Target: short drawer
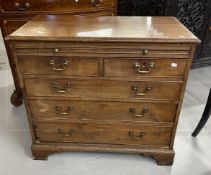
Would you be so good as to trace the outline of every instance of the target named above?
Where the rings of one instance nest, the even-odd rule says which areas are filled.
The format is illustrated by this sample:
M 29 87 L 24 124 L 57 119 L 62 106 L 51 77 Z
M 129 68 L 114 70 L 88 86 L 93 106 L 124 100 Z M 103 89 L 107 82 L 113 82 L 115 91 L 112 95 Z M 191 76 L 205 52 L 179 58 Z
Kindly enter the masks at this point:
M 47 100 L 29 100 L 29 105 L 32 113 L 32 117 L 39 120 L 68 120 L 77 119 L 86 120 L 109 121 L 141 121 L 164 122 L 173 122 L 175 117 L 177 108 L 177 104 L 165 103 L 157 103 L 141 102 L 137 103 L 133 102 L 111 102 L 89 101 L 72 101 L 74 100 L 69 101 Z
M 145 76 L 149 77 L 169 77 L 167 76 L 176 77 L 183 77 L 185 73 L 187 61 L 182 59 L 105 59 L 104 62 L 104 72 L 105 76 L 120 76 L 137 77 L 141 77 Z
M 72 123 L 74 122 L 69 123 L 38 123 L 35 130 L 36 134 L 38 140 L 42 142 L 61 142 L 84 143 L 115 144 L 138 145 L 148 145 L 165 146 L 169 146 L 171 138 L 172 127 L 151 126 L 145 126 L 141 123 L 114 124 L 110 123 L 111 124 L 99 123 Z
M 10 1 L 5 0 L 1 0 L 0 2 L 1 12 L 4 13 L 9 13 L 14 12 L 12 13 L 41 12 L 50 12 L 48 11 L 55 12 L 74 12 L 78 11 L 83 12 L 95 10 L 110 7 L 108 8 L 114 7 L 115 4 L 115 0 L 50 0 L 52 1 L 46 0 L 41 0 L 43 1 L 37 0 L 30 1 L 24 0 L 8 0 Z
M 19 55 L 18 60 L 20 67 L 20 69 L 23 74 L 46 75 L 59 75 L 80 76 L 97 76 L 98 74 L 98 60 L 96 59 L 85 59 L 81 58 L 81 59 L 77 58 L 67 57 L 43 57 L 35 56 L 37 57 L 29 56 L 20 56 Z
M 64 98 L 73 97 L 77 97 L 81 98 L 84 97 L 97 99 L 96 98 L 112 99 L 115 98 L 122 98 L 129 99 L 127 98 L 142 99 L 156 99 L 175 100 L 179 100 L 182 83 L 180 82 L 161 82 L 139 81 L 116 81 L 112 80 L 86 79 L 70 79 L 66 78 L 60 79 L 47 79 L 42 78 L 38 79 L 24 79 L 26 92 L 28 97 L 40 97 L 38 96 L 47 97 L 60 97 Z

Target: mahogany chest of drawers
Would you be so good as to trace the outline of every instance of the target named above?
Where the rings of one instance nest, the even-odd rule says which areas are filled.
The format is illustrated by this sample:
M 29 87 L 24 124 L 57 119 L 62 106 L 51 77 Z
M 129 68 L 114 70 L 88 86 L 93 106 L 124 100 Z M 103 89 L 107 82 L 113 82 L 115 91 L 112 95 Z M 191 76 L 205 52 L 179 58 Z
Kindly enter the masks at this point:
M 117 0 L 49 0 L 0 0 L 0 25 L 2 33 L 3 39 L 33 18 L 38 15 L 47 14 L 66 14 L 77 15 L 98 16 L 111 16 L 116 15 L 117 5 Z M 4 40 L 5 45 L 14 81 L 15 89 L 14 93 L 11 96 L 11 103 L 16 106 L 22 105 L 22 92 L 20 87 L 18 75 L 16 69 L 16 65 L 7 41 Z
M 7 37 L 12 50 L 20 79 L 20 83 L 24 96 L 33 143 L 32 152 L 35 159 L 46 159 L 50 153 L 65 151 L 91 151 L 114 152 L 139 153 L 145 156 L 151 156 L 161 165 L 172 165 L 174 157 L 173 144 L 187 79 L 195 47 L 199 40 L 173 17 L 91 17 L 60 15 L 38 16 Z

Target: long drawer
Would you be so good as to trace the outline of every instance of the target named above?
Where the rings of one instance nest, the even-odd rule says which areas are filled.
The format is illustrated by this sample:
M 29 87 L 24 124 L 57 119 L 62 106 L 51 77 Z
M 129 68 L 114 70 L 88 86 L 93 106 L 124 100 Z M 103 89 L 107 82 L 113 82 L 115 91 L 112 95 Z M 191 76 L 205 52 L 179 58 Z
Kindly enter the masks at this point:
M 88 11 L 93 11 L 98 9 L 107 8 L 111 8 L 115 6 L 115 0 L 50 0 L 52 1 L 46 0 L 41 0 L 43 1 L 37 0 L 30 1 L 24 0 L 8 0 L 10 1 L 5 0 L 1 0 L 0 2 L 1 12 L 4 13 L 12 13 L 41 12 L 50 12 L 48 11 L 55 12 L 62 12 L 62 13 L 66 12 L 81 11 L 79 12 Z
M 168 77 L 166 76 L 182 77 L 184 76 L 186 67 L 187 61 L 182 59 L 151 59 L 147 58 L 149 59 L 106 59 L 104 62 L 104 71 L 105 76 L 120 76 L 137 77 L 141 77 L 145 76 L 150 77 Z
M 190 52 L 190 47 L 185 46 L 180 44 L 178 45 L 153 44 L 145 43 L 138 44 L 132 43 L 128 46 L 128 43 L 110 43 L 112 42 L 106 43 L 92 43 L 94 42 L 86 43 L 60 43 L 52 42 L 47 45 L 41 41 L 39 44 L 35 43 L 28 45 L 28 43 L 18 43 L 15 47 L 16 52 L 20 55 L 34 55 L 39 56 L 37 55 L 46 56 L 55 56 L 55 54 L 59 56 L 81 56 L 85 57 L 118 58 L 171 58 L 188 59 Z M 83 30 L 77 34 L 83 34 Z M 110 32 L 108 28 L 106 31 Z
M 35 131 L 37 139 L 42 142 L 61 142 L 84 143 L 91 143 L 116 144 L 139 145 L 148 145 L 165 146 L 169 146 L 172 132 L 172 127 L 156 126 L 145 126 L 141 123 L 132 124 L 128 123 L 122 124 L 115 124 L 93 123 L 76 123 L 72 122 L 68 123 L 67 122 L 63 123 L 46 123 L 36 123 L 36 127 Z
M 66 120 L 70 121 L 73 119 L 85 120 L 110 121 L 142 121 L 163 122 L 173 122 L 175 117 L 177 108 L 177 104 L 165 103 L 159 103 L 141 102 L 137 103 L 133 102 L 113 102 L 91 101 L 72 101 L 74 100 L 69 101 L 47 100 L 29 100 L 29 105 L 32 113 L 32 117 L 38 120 L 49 120 L 54 121 L 55 119 L 60 120 Z
M 140 81 L 126 81 L 110 80 L 88 79 L 70 79 L 66 78 L 58 79 L 32 78 L 30 79 L 24 79 L 25 88 L 28 97 L 60 97 L 64 98 L 73 97 L 78 97 L 83 98 L 81 97 L 96 98 L 100 99 L 115 98 L 124 98 L 126 99 L 130 98 L 139 99 L 158 99 L 171 100 L 176 101 L 174 100 L 179 100 L 181 88 L 182 86 L 182 82 L 162 82 Z
M 18 57 L 19 65 L 20 65 L 20 69 L 23 74 L 33 74 L 38 75 L 36 74 L 43 75 L 61 75 L 80 76 L 98 76 L 98 61 L 99 63 L 98 59 L 91 59 L 80 58 L 80 59 L 68 57 L 42 57 L 36 56 L 38 57 L 26 56 L 20 56 L 22 57 Z

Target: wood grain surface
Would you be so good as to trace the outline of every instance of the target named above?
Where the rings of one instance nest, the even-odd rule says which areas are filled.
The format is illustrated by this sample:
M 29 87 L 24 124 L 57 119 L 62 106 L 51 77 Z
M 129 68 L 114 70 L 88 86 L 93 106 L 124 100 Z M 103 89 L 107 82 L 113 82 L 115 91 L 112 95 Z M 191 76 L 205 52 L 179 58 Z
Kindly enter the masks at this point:
M 31 109 L 32 117 L 40 121 L 49 121 L 49 122 L 57 120 L 70 121 L 74 119 L 82 120 L 101 121 L 139 121 L 162 122 L 174 122 L 175 114 L 177 108 L 177 104 L 169 103 L 142 102 L 116 102 L 104 101 L 106 102 L 98 101 L 77 101 L 71 100 L 67 101 L 53 100 L 55 101 L 49 100 L 29 100 L 29 105 Z M 130 109 L 136 109 L 134 111 Z M 146 110 L 144 113 L 144 108 Z
M 7 39 L 16 40 L 37 40 L 78 41 L 120 41 L 124 41 L 167 42 L 180 42 L 197 43 L 200 41 L 174 17 L 119 17 L 115 16 L 105 17 L 93 17 L 62 15 L 49 15 L 45 16 L 39 16 L 10 35 L 9 35 Z
M 44 78 L 35 79 L 31 78 L 24 80 L 26 91 L 28 97 L 59 97 L 66 98 L 79 97 L 83 98 L 87 97 L 95 99 L 111 99 L 115 98 L 124 99 L 132 98 L 137 99 L 143 99 L 166 100 L 175 101 L 179 100 L 179 95 L 181 91 L 182 83 L 172 82 L 164 82 L 142 81 L 125 81 L 109 80 L 87 79 L 88 80 L 75 78 L 74 79 L 62 78 L 58 79 L 54 78 L 42 79 Z M 65 90 L 68 92 L 62 93 L 56 92 L 59 90 Z M 57 84 L 59 88 L 54 88 L 52 84 Z M 145 95 L 136 95 L 139 93 L 145 93 Z M 69 85 L 69 88 L 66 88 L 66 85 Z M 137 87 L 137 90 L 134 90 L 134 87 Z M 145 90 L 150 87 L 150 90 Z
M 143 126 L 140 124 L 117 124 L 83 123 L 76 123 L 70 122 L 72 123 L 37 123 L 37 128 L 35 131 L 39 141 L 64 142 L 90 143 L 98 143 L 117 144 L 136 145 L 140 144 L 145 145 L 152 145 L 167 146 L 170 144 L 171 132 L 172 131 L 171 127 L 157 127 Z

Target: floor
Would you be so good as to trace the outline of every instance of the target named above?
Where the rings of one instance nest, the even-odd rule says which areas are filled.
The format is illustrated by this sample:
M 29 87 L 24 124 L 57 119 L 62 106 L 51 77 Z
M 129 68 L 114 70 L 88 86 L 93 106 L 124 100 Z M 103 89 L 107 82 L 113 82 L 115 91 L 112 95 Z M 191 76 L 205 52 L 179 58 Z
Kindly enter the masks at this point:
M 154 160 L 137 155 L 121 154 L 99 153 L 64 153 L 54 154 L 50 156 L 48 161 L 36 161 L 32 159 L 30 149 L 31 141 L 26 117 L 26 113 L 23 105 L 17 108 L 12 106 L 10 103 L 10 96 L 13 91 L 13 86 L 11 74 L 9 68 L 5 51 L 1 39 L 0 42 L 0 103 L 1 101 L 0 110 L 1 114 L 0 119 L 0 175 L 33 175 L 37 174 L 42 175 L 80 175 L 84 174 L 89 175 L 103 175 L 107 174 L 124 175 L 135 175 L 139 174 L 148 175 L 184 175 L 188 174 L 195 175 L 211 175 L 211 119 L 207 124 L 203 130 L 197 138 L 191 137 L 191 134 L 198 122 L 202 114 L 211 83 L 211 67 L 202 68 L 191 70 L 188 82 L 183 105 L 174 147 L 176 152 L 175 160 L 172 167 L 157 166 Z

